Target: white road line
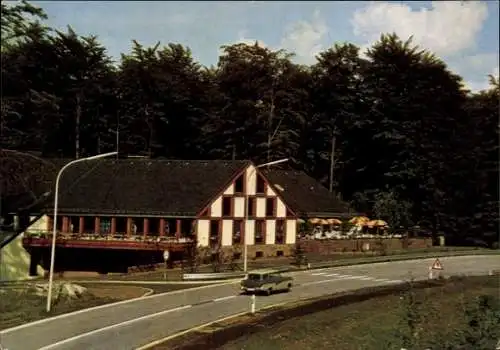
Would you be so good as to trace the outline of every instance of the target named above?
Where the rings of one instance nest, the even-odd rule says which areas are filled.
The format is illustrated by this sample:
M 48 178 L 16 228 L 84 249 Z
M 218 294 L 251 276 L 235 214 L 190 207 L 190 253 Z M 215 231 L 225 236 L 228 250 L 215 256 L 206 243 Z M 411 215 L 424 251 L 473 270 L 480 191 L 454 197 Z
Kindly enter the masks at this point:
M 192 307 L 192 304 L 183 306 L 147 315 L 141 317 L 118 323 L 105 327 L 101 328 L 88 332 L 77 335 L 52 344 L 41 348 L 38 350 L 47 350 L 56 348 L 78 340 L 83 338 L 89 336 L 110 330 L 116 328 L 129 325 L 138 322 L 160 316 L 170 313 L 187 309 Z
M 404 283 L 406 281 L 400 280 L 388 280 L 390 281 L 386 281 L 383 283 L 394 284 Z
M 310 275 L 315 276 L 320 276 L 328 274 L 326 272 L 322 272 L 320 273 L 313 273 Z
M 340 275 L 336 273 L 333 273 L 331 274 L 324 275 L 327 277 L 338 276 L 340 276 Z
M 366 276 L 360 276 L 359 279 L 362 280 L 375 280 L 375 279 L 374 277 Z
M 339 279 L 327 279 L 329 280 L 324 280 L 312 282 L 310 283 L 300 285 L 302 286 L 307 286 L 319 284 L 330 282 L 338 281 L 342 281 Z
M 213 300 L 215 302 L 222 301 L 234 298 L 237 296 L 235 295 L 231 295 L 229 296 L 217 298 Z
M 139 296 L 141 297 L 134 298 L 88 308 L 75 311 L 39 320 L 19 325 L 8 329 L 0 330 L 0 335 L 3 335 L 26 328 L 37 325 L 69 317 L 76 315 L 85 313 L 97 310 L 115 307 L 121 305 L 135 302 L 139 302 L 150 299 L 154 299 L 166 296 L 192 292 L 198 290 L 211 288 L 218 287 L 225 285 L 234 284 L 240 280 L 233 280 L 227 282 L 214 284 L 192 288 L 187 289 L 183 289 L 150 295 L 145 297 Z
M 381 279 L 374 279 L 375 282 L 385 282 L 389 281 L 389 279 L 385 279 L 383 278 Z

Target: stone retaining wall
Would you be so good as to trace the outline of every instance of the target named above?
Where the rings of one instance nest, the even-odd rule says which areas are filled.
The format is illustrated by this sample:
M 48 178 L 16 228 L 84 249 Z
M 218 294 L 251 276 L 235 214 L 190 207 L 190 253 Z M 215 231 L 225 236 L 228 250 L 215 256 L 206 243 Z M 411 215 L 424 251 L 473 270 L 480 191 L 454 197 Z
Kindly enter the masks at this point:
M 382 251 L 389 252 L 398 250 L 413 249 L 423 249 L 432 247 L 432 238 L 412 238 L 406 239 L 390 238 L 388 239 L 358 239 L 326 240 L 306 240 L 299 242 L 306 253 L 325 255 L 329 255 L 337 253 L 344 253 L 370 251 Z M 292 244 L 290 245 L 254 245 L 248 246 L 248 255 L 251 259 L 256 258 L 258 253 L 263 258 L 270 258 L 280 256 L 292 256 L 296 246 Z M 232 248 L 228 248 L 226 253 L 230 254 Z

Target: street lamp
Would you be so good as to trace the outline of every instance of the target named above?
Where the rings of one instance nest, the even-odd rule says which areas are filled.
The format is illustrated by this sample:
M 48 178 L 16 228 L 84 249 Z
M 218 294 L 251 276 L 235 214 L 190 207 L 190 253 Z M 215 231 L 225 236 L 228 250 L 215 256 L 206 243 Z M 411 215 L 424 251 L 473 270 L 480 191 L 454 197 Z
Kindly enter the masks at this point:
M 60 178 L 63 172 L 69 167 L 74 164 L 83 162 L 90 161 L 115 155 L 118 153 L 116 152 L 111 152 L 107 153 L 101 154 L 94 156 L 76 159 L 64 165 L 59 171 L 57 176 L 55 185 L 53 221 L 53 232 L 51 248 L 51 255 L 49 275 L 49 282 L 46 309 L 47 312 L 50 312 L 51 308 L 52 289 L 54 269 L 56 239 L 57 224 L 59 184 Z
M 244 264 L 244 273 L 248 272 L 247 271 L 248 254 L 247 237 L 247 225 L 249 213 L 248 214 L 249 208 L 249 204 L 248 187 L 245 191 L 245 208 L 244 223 L 245 227 L 244 234 L 244 250 L 243 254 Z M 253 173 L 256 172 L 256 169 L 261 167 L 270 166 L 286 162 L 288 161 L 288 157 L 284 159 L 278 160 L 262 164 L 256 166 L 251 170 L 254 172 L 250 172 L 247 176 L 247 186 L 248 184 L 248 180 Z M 254 229 L 255 232 L 255 226 Z

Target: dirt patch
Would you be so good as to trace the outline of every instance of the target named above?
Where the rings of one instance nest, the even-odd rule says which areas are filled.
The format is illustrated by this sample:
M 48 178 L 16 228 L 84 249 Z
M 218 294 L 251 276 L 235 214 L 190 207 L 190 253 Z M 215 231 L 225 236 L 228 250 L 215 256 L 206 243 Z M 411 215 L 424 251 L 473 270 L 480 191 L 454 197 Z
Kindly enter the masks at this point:
M 140 297 L 150 291 L 150 289 L 142 287 L 136 286 L 119 286 L 100 284 L 102 285 L 85 285 L 81 284 L 87 288 L 87 291 L 97 298 L 113 298 L 121 300 L 125 300 Z
M 434 340 L 454 336 L 453 332 L 464 325 L 464 303 L 473 300 L 480 295 L 488 295 L 498 298 L 499 281 L 497 276 L 484 277 L 458 278 L 442 281 L 427 281 L 413 283 L 410 290 L 410 285 L 369 288 L 349 293 L 343 293 L 307 302 L 298 303 L 282 308 L 260 312 L 253 316 L 247 315 L 216 324 L 171 340 L 154 348 L 155 350 L 176 349 L 180 350 L 211 349 L 236 350 L 297 349 L 297 350 L 318 349 L 352 350 L 357 349 L 402 349 L 400 341 L 404 327 L 401 323 L 407 313 L 402 304 L 403 296 L 412 291 L 420 301 L 419 312 L 422 318 L 419 322 L 422 346 Z

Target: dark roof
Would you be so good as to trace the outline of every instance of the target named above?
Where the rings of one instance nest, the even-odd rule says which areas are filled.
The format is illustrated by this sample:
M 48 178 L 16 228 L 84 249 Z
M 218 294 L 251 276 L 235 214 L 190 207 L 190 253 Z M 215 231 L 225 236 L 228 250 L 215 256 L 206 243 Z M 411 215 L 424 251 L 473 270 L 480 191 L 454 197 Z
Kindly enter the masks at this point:
M 30 153 L 3 149 L 0 152 L 0 182 L 1 212 L 14 214 L 24 210 L 31 212 L 38 212 L 43 207 L 43 203 L 50 199 L 50 195 L 53 188 L 53 182 L 57 173 L 57 166 L 51 162 Z
M 59 203 L 59 209 L 60 213 L 91 214 L 130 215 L 195 216 L 240 172 L 251 162 L 247 161 L 222 161 L 216 160 L 202 161 L 168 160 L 140 158 L 141 159 L 104 159 L 74 164 L 66 170 L 61 177 Z M 68 160 L 59 162 L 63 165 Z
M 263 169 L 262 172 L 283 198 L 289 207 L 296 212 L 299 216 L 316 217 L 333 217 L 352 216 L 354 212 L 348 204 L 335 198 L 328 190 L 317 181 L 302 171 L 267 169 Z

